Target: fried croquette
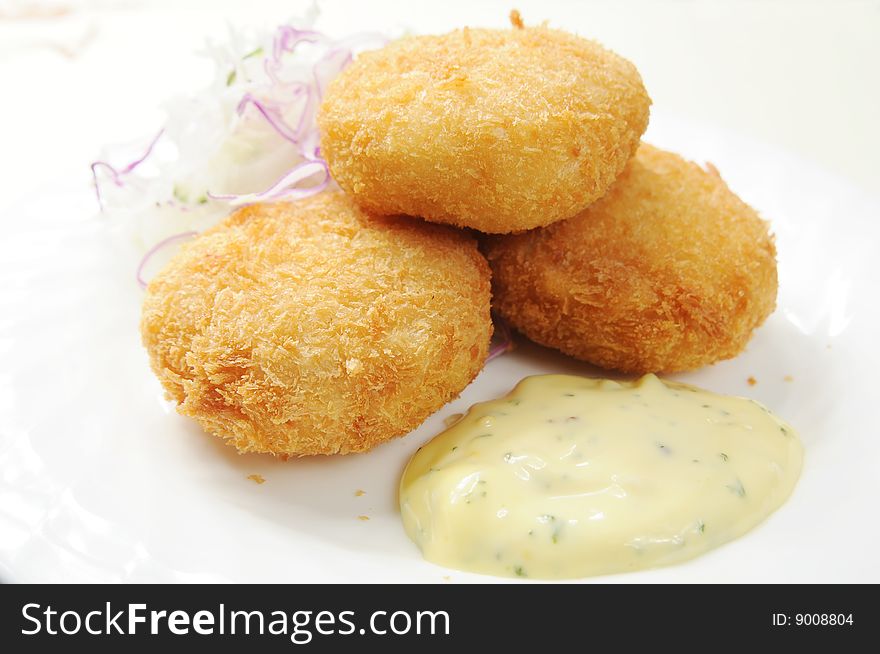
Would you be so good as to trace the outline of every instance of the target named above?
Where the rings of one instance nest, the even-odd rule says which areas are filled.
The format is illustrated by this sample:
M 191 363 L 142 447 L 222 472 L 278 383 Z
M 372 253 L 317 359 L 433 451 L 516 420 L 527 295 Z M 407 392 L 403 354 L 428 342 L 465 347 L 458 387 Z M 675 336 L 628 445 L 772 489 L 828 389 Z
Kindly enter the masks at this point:
M 637 148 L 648 122 L 650 99 L 633 64 L 594 42 L 542 26 L 507 30 L 461 29 L 442 36 L 407 37 L 361 55 L 330 84 L 318 117 L 323 153 L 336 180 L 363 208 L 382 215 L 406 214 L 490 233 L 510 233 L 538 227 L 575 215 L 606 192 Z
M 489 269 L 473 238 L 448 228 L 403 218 L 377 218 L 364 213 L 342 194 L 328 192 L 295 203 L 259 204 L 241 209 L 185 247 L 148 286 L 142 314 L 141 333 L 154 370 L 180 411 L 242 452 L 262 452 L 285 456 L 360 452 L 411 430 L 461 391 L 484 366 L 491 335 Z
M 601 367 L 636 373 L 684 371 L 736 356 L 775 307 L 777 276 L 774 241 L 764 220 L 729 189 L 716 172 L 706 171 L 676 155 L 644 144 L 606 196 L 574 218 L 524 234 L 486 239 L 485 248 L 493 273 L 493 308 L 530 339 Z

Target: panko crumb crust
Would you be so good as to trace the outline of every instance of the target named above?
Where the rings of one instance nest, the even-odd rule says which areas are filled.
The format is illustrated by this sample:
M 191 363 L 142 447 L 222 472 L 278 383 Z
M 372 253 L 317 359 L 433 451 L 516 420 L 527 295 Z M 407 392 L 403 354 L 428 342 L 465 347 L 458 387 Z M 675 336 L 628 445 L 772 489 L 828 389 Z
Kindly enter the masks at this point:
M 295 203 L 257 204 L 239 210 L 185 246 L 147 288 L 140 328 L 152 367 L 180 411 L 242 452 L 263 452 L 284 456 L 360 452 L 409 431 L 458 394 L 483 368 L 491 335 L 489 269 L 473 238 L 448 228 L 408 219 L 374 217 L 362 211 L 341 193 L 327 192 Z
M 381 215 L 406 214 L 490 233 L 519 232 L 573 216 L 605 193 L 637 148 L 648 123 L 650 100 L 634 65 L 596 43 L 562 31 L 543 27 L 524 27 L 505 30 L 463 28 L 441 36 L 414 36 L 397 40 L 380 49 L 362 54 L 330 84 L 318 117 L 323 153 L 338 184 L 366 209 Z
M 484 248 L 493 271 L 494 309 L 531 340 L 602 367 L 634 373 L 684 371 L 736 356 L 776 306 L 777 274 L 775 244 L 765 221 L 729 189 L 713 166 L 706 170 L 674 154 L 644 144 L 606 196 L 574 218 L 523 234 L 487 239 Z

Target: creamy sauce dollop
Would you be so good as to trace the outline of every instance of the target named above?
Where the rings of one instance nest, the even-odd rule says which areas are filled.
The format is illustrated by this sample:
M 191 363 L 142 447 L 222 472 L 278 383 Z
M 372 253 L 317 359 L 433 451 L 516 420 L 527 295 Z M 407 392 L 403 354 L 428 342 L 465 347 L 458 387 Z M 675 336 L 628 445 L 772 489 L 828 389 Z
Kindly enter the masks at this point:
M 647 375 L 631 383 L 563 375 L 526 377 L 507 397 L 474 405 L 463 418 L 420 449 L 408 463 L 400 484 L 399 501 L 405 530 L 429 561 L 452 568 L 493 575 L 538 578 L 570 578 L 637 570 L 685 561 L 746 533 L 786 502 L 800 474 L 803 451 L 794 429 L 753 400 L 721 395 Z

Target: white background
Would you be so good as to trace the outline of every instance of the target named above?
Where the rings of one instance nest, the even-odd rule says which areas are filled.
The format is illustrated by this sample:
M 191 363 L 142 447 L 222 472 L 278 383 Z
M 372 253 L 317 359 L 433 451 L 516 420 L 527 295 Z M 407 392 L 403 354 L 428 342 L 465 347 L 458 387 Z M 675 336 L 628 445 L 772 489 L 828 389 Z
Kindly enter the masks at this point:
M 502 26 L 512 5 L 520 9 L 527 23 L 545 21 L 601 41 L 637 64 L 657 108 L 680 117 L 739 132 L 785 148 L 855 182 L 865 190 L 876 192 L 880 176 L 875 154 L 880 150 L 880 87 L 877 68 L 880 57 L 880 1 L 739 0 L 597 0 L 589 1 L 515 0 L 371 1 L 321 0 L 322 26 L 339 33 L 404 25 L 440 31 L 462 25 Z M 195 54 L 210 36 L 223 41 L 227 24 L 272 26 L 300 13 L 308 3 L 301 0 L 194 1 L 94 0 L 0 0 L 0 190 L 0 211 L 63 177 L 77 176 L 88 184 L 88 165 L 102 145 L 148 138 L 162 125 L 161 103 L 170 95 L 199 89 L 211 76 L 211 63 Z

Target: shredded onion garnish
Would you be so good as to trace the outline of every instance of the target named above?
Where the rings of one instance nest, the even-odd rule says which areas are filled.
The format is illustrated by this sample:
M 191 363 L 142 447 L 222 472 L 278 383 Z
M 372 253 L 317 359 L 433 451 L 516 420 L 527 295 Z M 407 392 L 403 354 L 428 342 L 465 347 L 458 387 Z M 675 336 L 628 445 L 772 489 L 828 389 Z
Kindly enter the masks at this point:
M 98 160 L 91 164 L 91 168 L 96 196 L 100 207 L 103 211 L 103 204 L 98 176 L 98 169 L 104 169 L 109 172 L 111 181 L 119 188 L 123 185 L 123 177 L 132 172 L 150 156 L 156 144 L 164 133 L 164 127 L 156 135 L 149 144 L 146 150 L 142 155 L 119 170 L 106 161 Z
M 325 161 L 321 159 L 312 159 L 298 165 L 284 175 L 271 186 L 265 190 L 257 193 L 243 194 L 215 195 L 210 192 L 206 195 L 212 199 L 228 201 L 232 206 L 238 206 L 269 199 L 279 200 L 284 199 L 301 199 L 318 193 L 328 186 L 330 179 L 329 169 Z M 311 177 L 316 174 L 321 174 L 320 181 L 314 185 L 304 188 L 297 186 L 300 181 Z
M 198 235 L 198 232 L 193 231 L 189 231 L 173 235 L 164 239 L 152 247 L 144 256 L 141 260 L 137 268 L 136 279 L 140 287 L 144 290 L 149 283 L 143 277 L 143 272 L 148 263 L 157 253 L 174 244 L 193 238 Z
M 109 162 L 134 158 L 128 149 L 115 148 L 91 164 L 96 196 L 102 212 L 129 216 L 140 229 L 138 240 L 148 252 L 138 268 L 137 282 L 144 287 L 142 272 L 147 259 L 171 243 L 215 224 L 233 208 L 260 201 L 297 200 L 320 192 L 333 184 L 326 162 L 321 156 L 316 115 L 327 86 L 352 60 L 358 51 L 384 45 L 389 37 L 372 33 L 358 34 L 337 40 L 313 28 L 319 12 L 313 4 L 304 17 L 262 34 L 230 31 L 227 43 L 208 45 L 207 54 L 217 62 L 213 84 L 195 96 L 173 100 L 166 105 L 168 119 L 160 132 L 132 162 L 120 167 Z
M 493 316 L 494 331 L 486 363 L 511 351 L 515 348 L 515 342 L 513 338 L 511 330 L 505 321 L 496 315 Z

